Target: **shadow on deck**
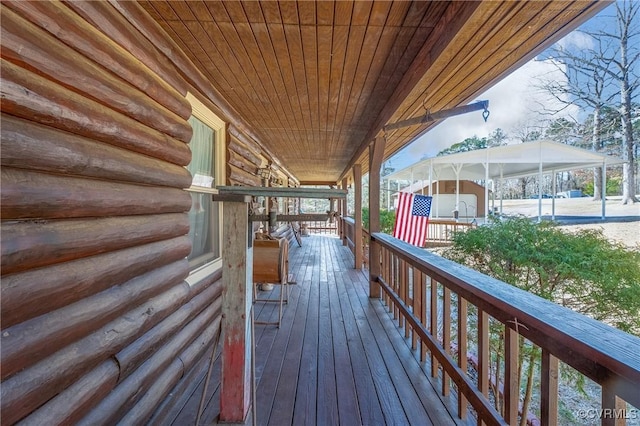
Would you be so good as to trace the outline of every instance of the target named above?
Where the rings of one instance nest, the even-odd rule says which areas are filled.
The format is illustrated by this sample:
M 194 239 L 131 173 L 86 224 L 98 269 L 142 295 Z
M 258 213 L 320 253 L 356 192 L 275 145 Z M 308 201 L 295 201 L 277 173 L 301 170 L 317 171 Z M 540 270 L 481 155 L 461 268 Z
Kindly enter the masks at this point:
M 297 284 L 290 287 L 290 300 L 285 310 L 282 327 L 256 325 L 256 417 L 258 425 L 377 425 L 392 424 L 425 425 L 460 424 L 455 417 L 455 396 L 441 397 L 438 391 L 440 385 L 431 381 L 427 373 L 429 365 L 418 361 L 416 352 L 411 350 L 411 341 L 405 339 L 381 302 L 368 297 L 368 276 L 352 268 L 353 256 L 337 237 L 316 235 L 303 239 L 303 247 L 292 247 L 290 251 L 290 272 L 296 275 Z M 161 411 L 163 417 L 152 419 L 152 424 L 194 425 L 202 392 L 207 365 L 204 361 L 194 370 L 191 390 L 186 389 L 176 405 Z M 220 361 L 219 356 L 214 367 L 206 398 L 206 404 L 200 424 L 216 424 L 219 415 Z M 277 320 L 277 304 L 256 303 L 256 320 Z M 251 411 L 245 424 L 253 424 Z M 270 292 L 275 298 L 279 289 L 278 285 L 274 291 Z

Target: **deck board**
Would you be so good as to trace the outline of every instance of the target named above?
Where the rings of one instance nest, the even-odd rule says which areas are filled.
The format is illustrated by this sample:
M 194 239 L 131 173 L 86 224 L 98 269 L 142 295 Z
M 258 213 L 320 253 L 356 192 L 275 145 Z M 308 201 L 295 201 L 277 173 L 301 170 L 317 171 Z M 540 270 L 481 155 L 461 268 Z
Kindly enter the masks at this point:
M 282 326 L 256 325 L 256 425 L 395 425 L 464 424 L 452 416 L 456 407 L 454 398 L 442 398 L 437 390 L 440 385 L 434 384 L 428 376 L 429 366 L 418 362 L 419 353 L 411 348 L 411 339 L 407 339 L 380 301 L 368 298 L 368 279 L 365 272 L 352 269 L 353 257 L 339 239 L 330 236 L 314 235 L 303 239 L 303 246 L 290 248 L 290 272 L 295 274 L 297 283 L 290 286 L 289 304 L 285 307 Z M 204 384 L 201 372 L 199 381 L 180 411 L 173 408 L 163 422 L 154 419 L 154 424 L 179 425 L 194 424 Z M 207 403 L 200 424 L 216 424 L 219 413 L 220 361 L 217 357 L 207 395 Z M 277 303 L 256 303 L 255 308 L 257 320 L 272 320 L 277 318 Z M 270 292 L 262 292 L 261 296 L 278 297 L 279 286 Z M 252 412 L 245 423 L 251 424 Z

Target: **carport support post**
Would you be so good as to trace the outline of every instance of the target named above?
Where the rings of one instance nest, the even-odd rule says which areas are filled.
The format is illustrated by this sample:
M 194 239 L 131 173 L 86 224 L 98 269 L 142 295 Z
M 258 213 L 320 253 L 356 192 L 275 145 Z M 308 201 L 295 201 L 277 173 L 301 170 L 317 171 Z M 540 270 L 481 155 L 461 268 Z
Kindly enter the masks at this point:
M 538 184 L 538 222 L 539 224 L 542 220 L 542 193 L 543 177 L 542 150 L 542 145 L 540 145 L 540 159 L 539 163 Z
M 606 165 L 606 161 L 604 161 L 602 167 L 602 186 L 601 194 L 602 212 L 601 219 L 604 221 L 606 218 Z
M 223 244 L 224 250 L 222 276 L 223 287 L 222 294 L 222 320 L 221 324 L 223 340 L 222 351 L 222 380 L 220 398 L 220 421 L 227 423 L 244 423 L 249 410 L 251 398 L 251 333 L 252 284 L 253 278 L 253 255 L 251 227 L 248 217 L 248 206 L 252 196 L 231 194 L 215 194 L 214 201 L 223 201 Z
M 484 194 L 485 202 L 485 219 L 489 218 L 490 213 L 490 209 L 491 209 L 489 201 L 489 189 L 488 185 L 489 181 L 489 165 L 490 167 L 489 158 L 489 151 L 488 148 L 486 153 L 487 157 L 486 162 L 484 165 L 485 171 Z
M 384 151 L 385 141 L 385 137 L 377 137 L 369 149 L 369 229 L 370 235 L 379 232 L 381 228 L 380 223 L 380 173 Z M 377 280 L 381 270 L 380 257 L 380 246 L 375 242 L 370 240 L 369 245 L 369 263 L 370 277 L 369 298 L 380 298 L 380 286 Z
M 555 221 L 555 199 L 556 199 L 555 195 L 557 191 L 556 178 L 557 180 L 556 172 L 554 169 L 552 172 L 552 199 L 551 197 L 552 205 L 552 214 L 551 219 Z

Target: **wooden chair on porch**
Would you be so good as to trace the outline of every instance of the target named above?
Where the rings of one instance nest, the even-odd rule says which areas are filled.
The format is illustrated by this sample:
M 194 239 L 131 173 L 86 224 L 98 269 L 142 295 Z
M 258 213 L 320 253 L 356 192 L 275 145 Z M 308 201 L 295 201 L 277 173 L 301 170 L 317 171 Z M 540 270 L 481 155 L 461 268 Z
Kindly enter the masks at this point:
M 283 313 L 283 306 L 288 303 L 289 289 L 288 259 L 289 243 L 284 237 L 280 239 L 255 240 L 253 251 L 253 272 L 254 294 L 254 302 L 270 302 L 279 303 L 278 321 L 271 322 L 257 321 L 254 324 L 268 324 L 280 326 Z M 281 285 L 279 299 L 271 298 L 258 298 L 257 286 L 261 284 L 266 284 Z

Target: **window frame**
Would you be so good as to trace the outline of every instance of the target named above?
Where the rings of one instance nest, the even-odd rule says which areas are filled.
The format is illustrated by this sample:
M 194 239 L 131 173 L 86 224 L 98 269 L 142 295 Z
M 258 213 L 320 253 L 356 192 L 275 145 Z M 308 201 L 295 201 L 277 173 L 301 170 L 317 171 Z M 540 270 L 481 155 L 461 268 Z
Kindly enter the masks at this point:
M 195 96 L 191 93 L 187 92 L 186 98 L 192 107 L 192 111 L 191 115 L 198 119 L 211 128 L 214 132 L 214 157 L 213 161 L 214 177 L 213 188 L 209 188 L 191 185 L 186 191 L 191 192 L 210 194 L 218 194 L 219 190 L 215 189 L 215 185 L 221 185 L 226 176 L 226 157 L 225 153 L 226 145 L 226 136 L 227 124 L 215 114 Z M 223 209 L 221 203 L 218 203 L 218 222 L 219 230 L 218 241 L 220 256 L 200 266 L 191 269 L 186 280 L 189 285 L 193 285 L 208 275 L 222 268 L 222 261 L 224 254 L 224 246 L 222 242 L 223 236 Z

